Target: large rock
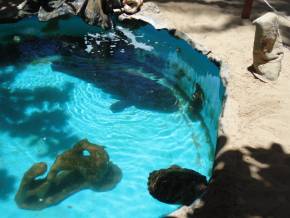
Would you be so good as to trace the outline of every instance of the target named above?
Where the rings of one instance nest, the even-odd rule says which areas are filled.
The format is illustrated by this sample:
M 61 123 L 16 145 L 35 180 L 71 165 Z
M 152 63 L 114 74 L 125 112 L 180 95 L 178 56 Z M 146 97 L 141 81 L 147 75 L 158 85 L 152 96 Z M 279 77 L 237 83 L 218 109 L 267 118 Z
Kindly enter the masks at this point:
M 33 14 L 37 14 L 40 9 L 42 8 L 47 12 L 51 12 L 54 10 L 59 8 L 64 4 L 65 0 L 45 0 L 47 1 L 39 0 L 24 0 L 18 7 L 19 11 L 19 15 L 22 16 Z
M 254 23 L 256 26 L 256 30 L 254 46 L 253 55 L 253 65 L 256 76 L 263 80 L 268 80 L 272 81 L 277 80 L 281 71 L 281 63 L 283 56 L 283 46 L 282 41 L 279 30 L 279 23 L 277 15 L 274 13 L 270 12 L 255 20 Z
M 42 162 L 34 164 L 24 175 L 15 198 L 17 205 L 21 208 L 33 210 L 39 210 L 58 203 L 74 193 L 84 189 L 90 188 L 96 191 L 104 191 L 109 190 L 115 187 L 121 179 L 122 174 L 120 169 L 109 160 L 109 156 L 102 146 L 91 144 L 86 140 L 82 140 L 71 149 L 66 151 L 58 156 L 56 160 L 51 167 L 46 177 L 41 178 L 47 170 L 47 164 Z
M 62 16 L 67 15 L 78 15 L 80 16 L 91 25 L 99 25 L 105 28 L 110 26 L 109 13 L 113 12 L 113 7 L 117 7 L 116 0 L 106 0 L 108 1 L 100 0 L 49 0 L 45 1 L 41 0 L 26 0 L 18 6 L 19 11 L 18 14 L 19 17 L 23 17 L 34 14 L 38 16 L 41 21 L 45 21 Z M 106 14 L 104 11 L 105 8 Z M 121 7 L 121 5 L 118 6 Z
M 112 23 L 110 16 L 113 14 L 132 14 L 138 12 L 143 4 L 143 0 L 21 0 L 15 0 L 15 6 L 11 6 L 11 4 L 6 5 L 6 3 L 0 4 L 5 9 L 4 13 L 0 13 L 0 23 L 10 22 L 14 22 L 27 16 L 34 15 L 38 16 L 39 20 L 43 21 L 47 21 L 56 18 L 67 15 L 77 15 L 81 17 L 88 23 L 92 25 L 99 25 L 105 28 L 111 27 Z
M 52 19 L 60 17 L 66 15 L 76 14 L 76 9 L 71 5 L 67 4 L 64 2 L 61 3 L 61 4 L 50 10 L 45 9 L 44 7 L 40 7 L 39 11 L 38 12 L 38 17 L 40 21 L 48 21 Z
M 162 202 L 166 203 L 175 204 L 189 205 L 199 196 L 204 192 L 207 186 L 207 182 L 206 177 L 194 171 L 189 169 L 181 168 L 178 166 L 172 166 L 167 169 L 163 169 L 151 172 L 148 179 L 148 189 L 151 195 L 155 198 Z
M 99 0 L 87 0 L 87 2 L 86 7 L 85 7 L 83 16 L 86 21 L 90 24 L 93 25 L 97 24 L 102 26 L 104 28 L 108 28 L 110 25 L 110 20 L 107 14 L 104 13 L 103 8 L 103 2 L 105 1 Z

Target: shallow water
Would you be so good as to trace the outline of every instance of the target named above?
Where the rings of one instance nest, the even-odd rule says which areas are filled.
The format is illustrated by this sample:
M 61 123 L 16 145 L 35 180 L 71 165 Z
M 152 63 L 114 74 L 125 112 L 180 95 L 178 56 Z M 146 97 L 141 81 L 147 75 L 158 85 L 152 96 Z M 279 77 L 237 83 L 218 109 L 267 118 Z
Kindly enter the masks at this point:
M 209 178 L 212 166 L 214 149 L 211 136 L 211 129 L 202 118 L 202 111 L 190 117 L 186 111 L 188 105 L 187 98 L 177 88 L 177 83 L 173 77 L 174 66 L 183 68 L 187 60 L 181 60 L 182 52 L 186 53 L 186 58 L 190 60 L 199 60 L 201 55 L 197 52 L 187 51 L 186 43 L 171 36 L 165 31 L 158 32 L 148 25 L 131 30 L 125 27 L 118 27 L 115 31 L 103 32 L 97 28 L 87 26 L 77 19 L 61 21 L 56 27 L 43 29 L 48 25 L 31 19 L 16 24 L 0 25 L 0 102 L 0 211 L 5 213 L 4 217 L 39 217 L 44 218 L 59 216 L 72 218 L 81 217 L 126 218 L 130 217 L 147 218 L 159 217 L 176 209 L 179 205 L 169 205 L 159 202 L 151 197 L 147 190 L 147 177 L 151 171 L 175 164 L 198 171 Z M 87 190 L 76 193 L 59 204 L 40 211 L 30 211 L 18 209 L 13 199 L 25 171 L 36 162 L 45 162 L 50 166 L 55 159 L 56 155 L 71 147 L 79 140 L 86 138 L 91 142 L 105 146 L 111 160 L 121 168 L 123 175 L 121 182 L 112 190 L 104 192 L 95 192 Z M 218 69 L 214 64 L 209 62 L 208 66 L 198 66 L 197 70 L 210 71 L 211 86 L 221 89 Z M 214 102 L 218 102 L 216 114 L 219 114 L 221 99 L 220 95 Z M 223 91 L 218 90 L 218 94 L 223 95 Z M 216 116 L 212 115 L 216 122 Z

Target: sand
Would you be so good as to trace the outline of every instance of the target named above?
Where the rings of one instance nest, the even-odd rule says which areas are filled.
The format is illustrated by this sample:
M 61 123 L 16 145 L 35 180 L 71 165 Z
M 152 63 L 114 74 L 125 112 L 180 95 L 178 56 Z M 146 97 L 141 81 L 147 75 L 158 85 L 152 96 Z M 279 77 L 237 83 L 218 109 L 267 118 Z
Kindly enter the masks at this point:
M 250 20 L 240 20 L 242 1 L 203 1 L 199 0 L 193 1 L 174 1 L 159 0 L 155 1 L 161 12 L 153 18 L 167 21 L 167 26 L 188 33 L 193 40 L 205 46 L 226 63 L 229 69 L 228 98 L 221 122 L 222 128 L 220 135 L 213 179 L 208 191 L 202 199 L 199 209 L 195 209 L 193 217 L 217 218 L 238 217 L 273 217 L 282 218 L 290 217 L 289 203 L 290 199 L 290 83 L 290 50 L 286 46 L 284 50 L 283 68 L 278 81 L 270 83 L 264 83 L 254 77 L 247 69 L 252 63 L 252 51 L 254 39 L 255 29 Z M 286 1 L 271 1 L 275 7 L 285 15 L 290 16 L 290 3 Z M 252 20 L 262 14 L 270 10 L 262 2 L 257 1 L 253 9 Z M 285 30 L 289 35 L 290 28 Z M 191 209 L 187 208 L 192 214 Z

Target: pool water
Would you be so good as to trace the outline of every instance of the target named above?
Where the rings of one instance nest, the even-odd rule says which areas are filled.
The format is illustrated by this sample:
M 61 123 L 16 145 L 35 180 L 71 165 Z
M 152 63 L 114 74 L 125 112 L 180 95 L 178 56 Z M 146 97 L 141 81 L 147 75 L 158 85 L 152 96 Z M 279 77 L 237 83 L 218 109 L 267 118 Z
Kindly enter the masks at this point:
M 211 89 L 217 88 L 216 99 L 206 93 L 206 98 L 213 98 L 213 103 L 205 102 L 204 108 L 212 103 L 216 109 L 212 116 L 216 125 L 222 100 L 223 90 L 218 73 L 218 67 L 206 60 L 183 41 L 175 38 L 166 31 L 155 31 L 152 26 L 144 24 L 132 29 L 125 26 L 118 26 L 114 30 L 104 31 L 96 27 L 88 26 L 78 19 L 74 18 L 46 23 L 41 23 L 32 18 L 13 24 L 0 25 L 0 207 L 1 217 L 18 218 L 84 217 L 121 218 L 136 217 L 141 218 L 160 217 L 177 209 L 179 205 L 164 204 L 152 198 L 147 190 L 147 177 L 151 171 L 176 164 L 182 167 L 193 169 L 210 178 L 214 154 L 214 138 L 210 135 L 216 135 L 216 126 L 210 127 L 203 117 L 204 109 L 193 116 L 188 114 L 188 101 L 184 93 L 179 90 L 181 86 L 173 75 L 179 70 L 188 71 L 188 67 L 195 63 L 199 65 L 192 72 L 204 71 L 203 81 L 210 77 Z M 102 192 L 95 192 L 91 190 L 83 190 L 69 197 L 59 204 L 39 211 L 20 210 L 15 203 L 14 198 L 24 173 L 36 162 L 46 162 L 50 167 L 57 155 L 70 148 L 80 140 L 85 138 L 93 143 L 105 146 L 110 158 L 122 171 L 122 180 L 113 190 Z M 200 81 L 194 73 L 195 82 Z

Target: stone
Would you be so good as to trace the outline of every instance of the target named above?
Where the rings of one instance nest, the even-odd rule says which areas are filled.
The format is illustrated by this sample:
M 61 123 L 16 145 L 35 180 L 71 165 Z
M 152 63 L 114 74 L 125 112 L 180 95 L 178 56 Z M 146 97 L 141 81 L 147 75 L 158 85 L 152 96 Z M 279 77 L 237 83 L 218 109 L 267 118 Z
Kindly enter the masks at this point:
M 75 14 L 74 8 L 73 8 L 69 5 L 65 3 L 64 2 L 61 6 L 50 11 L 45 10 L 43 7 L 40 7 L 39 11 L 38 12 L 38 19 L 41 21 L 48 21 L 53 19 L 56 18 L 66 15 Z
M 113 189 L 119 182 L 121 180 L 122 174 L 121 170 L 109 160 L 109 156 L 103 147 L 91 143 L 86 140 L 81 140 L 72 148 L 66 151 L 58 156 L 48 172 L 47 176 L 43 177 L 47 170 L 47 164 L 42 162 L 34 164 L 24 175 L 17 193 L 15 197 L 15 201 L 20 208 L 32 210 L 40 210 L 58 203 L 73 194 L 83 189 L 91 189 L 95 191 L 105 191 Z
M 131 14 L 121 13 L 118 17 L 119 20 L 123 22 L 123 21 L 138 20 L 149 23 L 155 27 L 155 28 L 160 29 L 158 28 L 164 29 L 162 28 L 166 27 L 170 28 L 167 23 L 166 21 L 162 21 L 162 23 L 160 19 L 155 19 L 156 17 L 160 12 L 160 10 L 157 4 L 152 2 L 145 2 L 140 9 L 141 10 L 137 12 L 139 13 Z
M 32 15 L 37 15 L 40 21 L 46 21 L 66 15 L 78 15 L 84 19 L 88 24 L 93 25 L 98 25 L 104 28 L 109 28 L 113 25 L 111 19 L 111 14 L 118 13 L 133 14 L 139 11 L 143 3 L 143 0 L 81 0 L 24 0 L 17 8 L 18 12 L 15 13 L 18 15 L 13 15 L 13 19 L 20 19 L 27 16 Z
M 86 1 L 84 0 L 76 0 L 72 1 L 66 1 L 66 4 L 70 5 L 73 9 L 74 7 L 74 11 L 76 15 L 79 15 L 83 9 Z
M 28 15 L 32 15 L 37 13 L 38 12 L 40 8 L 40 4 L 38 0 L 26 0 L 24 1 L 20 4 L 18 5 L 17 9 L 19 10 L 18 12 L 18 16 L 20 17 L 24 17 Z
M 58 0 L 50 0 L 46 1 L 40 0 L 26 0 L 18 6 L 18 17 L 23 17 L 36 14 L 41 21 L 47 21 L 61 16 L 68 15 L 78 15 L 82 17 L 88 24 L 95 25 L 99 25 L 104 28 L 107 28 L 111 26 L 111 21 L 109 16 L 113 11 L 114 7 L 120 8 L 123 6 L 119 0 Z
M 104 13 L 103 8 L 102 0 L 87 0 L 87 3 L 82 16 L 87 23 L 91 25 L 95 25 L 97 24 L 99 25 L 103 28 L 109 28 L 111 23 L 110 19 L 108 15 Z
M 123 11 L 127 14 L 134 14 L 138 12 L 143 4 L 143 0 L 123 0 Z
M 199 196 L 206 190 L 208 184 L 205 176 L 204 176 L 193 170 L 183 168 L 174 165 L 167 169 L 163 169 L 151 172 L 148 179 L 148 189 L 151 195 L 155 198 L 162 202 L 172 204 L 176 204 L 189 205 Z
M 277 80 L 281 71 L 281 64 L 283 57 L 283 46 L 282 41 L 279 30 L 279 24 L 278 17 L 275 13 L 269 12 L 254 21 L 255 26 L 256 24 L 256 29 L 254 45 L 253 54 L 253 62 L 254 74 L 259 78 L 264 81 L 273 81 Z
M 42 8 L 47 12 L 51 12 L 56 9 L 62 6 L 65 1 L 66 0 L 49 0 L 45 1 L 39 0 L 25 0 L 25 1 L 21 3 L 18 7 L 19 11 L 19 16 L 22 17 L 27 15 L 36 14 L 37 14 L 41 7 Z

